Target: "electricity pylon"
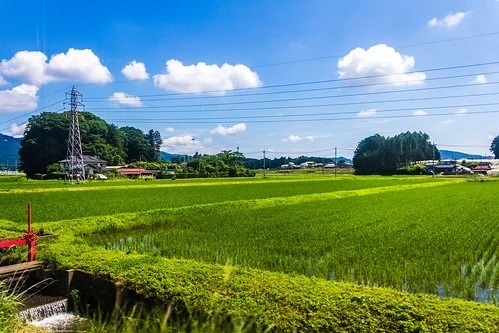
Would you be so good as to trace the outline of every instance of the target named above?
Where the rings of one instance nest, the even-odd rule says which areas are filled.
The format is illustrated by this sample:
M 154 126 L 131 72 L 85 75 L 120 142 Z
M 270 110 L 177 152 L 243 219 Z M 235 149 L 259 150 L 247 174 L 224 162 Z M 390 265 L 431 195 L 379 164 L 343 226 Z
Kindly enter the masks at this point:
M 69 130 L 66 165 L 67 167 L 66 172 L 70 181 L 85 181 L 85 175 L 82 151 L 80 132 L 79 124 L 78 109 L 79 105 L 83 107 L 82 100 L 82 96 L 73 85 L 71 92 L 65 94 L 67 100 L 69 94 L 69 103 L 64 103 L 70 105 L 71 117 L 71 122 Z

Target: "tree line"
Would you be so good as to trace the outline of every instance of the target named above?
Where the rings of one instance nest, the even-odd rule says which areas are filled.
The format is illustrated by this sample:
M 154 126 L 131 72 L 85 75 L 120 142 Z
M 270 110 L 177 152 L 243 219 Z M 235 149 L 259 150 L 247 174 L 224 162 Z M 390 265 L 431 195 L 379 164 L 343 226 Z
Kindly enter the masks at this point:
M 384 174 L 405 173 L 405 169 L 409 168 L 413 162 L 428 160 L 440 160 L 440 153 L 434 144 L 431 143 L 428 135 L 421 132 L 407 132 L 391 137 L 386 137 L 376 134 L 368 137 L 360 141 L 354 153 L 353 162 L 357 174 Z
M 128 126 L 120 127 L 109 123 L 89 112 L 79 112 L 80 118 L 79 123 L 83 154 L 98 157 L 107 161 L 111 165 L 121 165 L 138 161 L 155 161 L 159 159 L 162 141 L 160 133 L 151 129 L 146 133 L 136 128 Z M 43 174 L 47 172 L 48 166 L 66 158 L 67 153 L 68 131 L 71 120 L 71 111 L 61 113 L 51 112 L 45 112 L 30 117 L 22 140 L 19 152 L 20 162 L 20 168 L 31 178 L 38 174 Z
M 245 158 L 243 154 L 229 150 L 225 150 L 215 155 L 204 155 L 198 154 L 189 158 L 187 164 L 183 167 L 160 159 L 160 149 L 162 142 L 160 133 L 152 129 L 145 133 L 138 129 L 130 126 L 120 127 L 109 123 L 89 112 L 80 112 L 79 125 L 83 154 L 97 157 L 106 161 L 108 165 L 125 165 L 159 171 L 159 177 L 167 178 L 172 176 L 170 171 L 175 170 L 175 177 L 185 178 L 190 177 L 240 177 L 254 176 L 255 172 L 244 167 Z M 39 175 L 51 174 L 59 178 L 63 172 L 58 161 L 66 159 L 67 151 L 68 135 L 71 119 L 70 110 L 62 113 L 46 112 L 30 117 L 19 149 L 20 167 L 30 179 Z

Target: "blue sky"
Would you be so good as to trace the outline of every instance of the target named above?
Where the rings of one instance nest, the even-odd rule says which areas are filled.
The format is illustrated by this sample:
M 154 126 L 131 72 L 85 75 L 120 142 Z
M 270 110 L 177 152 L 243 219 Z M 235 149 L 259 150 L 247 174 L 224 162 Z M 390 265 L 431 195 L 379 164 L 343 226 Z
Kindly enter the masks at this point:
M 85 108 L 110 123 L 160 131 L 164 142 L 162 150 L 173 153 L 216 153 L 224 149 L 239 150 L 249 157 L 262 157 L 263 150 L 271 157 L 306 155 L 333 156 L 335 146 L 339 155 L 351 157 L 359 140 L 376 133 L 389 137 L 409 130 L 426 132 L 439 148 L 486 155 L 493 137 L 499 134 L 499 1 L 204 1 L 84 1 L 73 3 L 43 0 L 26 1 L 0 0 L 0 133 L 19 137 L 29 117 L 44 111 L 62 111 L 66 92 L 74 85 L 82 95 Z

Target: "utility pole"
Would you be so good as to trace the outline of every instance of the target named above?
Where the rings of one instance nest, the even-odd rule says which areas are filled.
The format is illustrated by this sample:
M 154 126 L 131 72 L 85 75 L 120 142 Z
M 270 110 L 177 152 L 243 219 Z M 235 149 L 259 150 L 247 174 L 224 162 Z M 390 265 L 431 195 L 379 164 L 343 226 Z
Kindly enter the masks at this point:
M 266 157 L 266 152 L 264 149 L 263 154 L 263 177 L 266 178 L 266 163 L 265 165 L 266 161 L 265 163 Z
M 433 170 L 432 174 L 432 178 L 435 178 L 435 145 L 433 141 L 432 150 L 432 164 L 433 164 L 432 166 Z
M 78 106 L 83 107 L 82 100 L 82 96 L 73 85 L 71 92 L 65 94 L 67 100 L 69 94 L 69 103 L 65 102 L 65 105 L 69 104 L 71 113 L 71 122 L 69 130 L 67 152 L 67 157 L 66 161 L 67 165 L 67 170 L 66 170 L 68 177 L 71 182 L 75 180 L 80 181 L 80 180 L 85 181 L 85 174 L 82 151 L 79 122 Z
M 334 169 L 335 173 L 335 178 L 337 175 L 337 147 L 335 147 L 335 165 Z

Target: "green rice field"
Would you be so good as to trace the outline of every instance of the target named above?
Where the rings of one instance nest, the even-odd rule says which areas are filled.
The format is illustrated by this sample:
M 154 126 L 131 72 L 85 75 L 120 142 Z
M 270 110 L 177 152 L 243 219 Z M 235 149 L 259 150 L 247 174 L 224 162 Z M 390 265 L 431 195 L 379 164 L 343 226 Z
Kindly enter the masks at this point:
M 112 233 L 104 233 L 87 237 L 92 245 L 101 245 L 108 249 L 117 249 L 127 252 L 145 253 L 172 258 L 188 258 L 210 263 L 235 265 L 377 286 L 386 286 L 410 292 L 424 292 L 494 303 L 498 295 L 498 242 L 496 236 L 499 231 L 499 226 L 495 217 L 499 211 L 496 203 L 499 183 L 455 183 L 441 186 L 413 188 L 403 191 L 388 188 L 383 192 L 342 198 L 324 199 L 303 195 L 281 202 L 275 199 L 262 199 L 251 202 L 219 203 L 208 206 L 192 207 L 171 213 L 170 218 L 148 228 Z
M 210 263 L 224 264 L 229 262 L 235 265 L 377 286 L 387 286 L 412 292 L 436 293 L 440 295 L 495 302 L 499 280 L 496 276 L 497 266 L 497 240 L 499 207 L 496 203 L 499 186 L 499 182 L 470 182 L 424 177 L 397 177 L 334 178 L 317 176 L 312 178 L 283 178 L 261 179 L 145 182 L 141 181 L 77 184 L 48 183 L 46 187 L 37 182 L 35 186 L 25 182 L 18 186 L 4 186 L 1 194 L 0 218 L 24 224 L 26 202 L 32 202 L 34 223 L 74 219 L 162 209 L 166 216 L 157 220 L 152 226 L 144 226 L 118 232 L 94 234 L 87 238 L 92 245 L 129 252 L 145 253 L 172 258 L 188 258 Z
M 314 277 L 327 281 L 350 282 L 363 286 L 386 287 L 408 293 L 423 293 L 488 303 L 497 304 L 499 296 L 499 222 L 499 182 L 494 179 L 481 179 L 414 177 L 371 177 L 306 175 L 298 177 L 288 176 L 234 180 L 123 181 L 67 185 L 62 183 L 0 182 L 0 227 L 6 233 L 21 232 L 26 224 L 26 202 L 32 202 L 34 227 L 72 237 L 83 255 L 86 249 L 99 255 L 108 253 L 121 253 L 124 259 L 135 256 L 176 260 L 193 260 L 201 264 L 227 266 L 286 274 L 291 277 Z M 59 248 L 60 254 L 46 252 L 47 259 L 62 263 L 65 249 Z M 90 260 L 86 265 L 100 266 Z

